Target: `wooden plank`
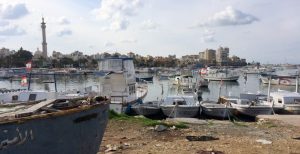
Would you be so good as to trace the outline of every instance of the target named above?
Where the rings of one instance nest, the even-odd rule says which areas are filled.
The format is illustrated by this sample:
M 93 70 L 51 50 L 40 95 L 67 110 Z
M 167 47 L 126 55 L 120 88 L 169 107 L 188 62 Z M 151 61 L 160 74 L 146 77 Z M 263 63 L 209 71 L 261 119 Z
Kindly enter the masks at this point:
M 43 101 L 31 106 L 31 107 L 23 109 L 18 110 L 0 114 L 0 118 L 9 117 L 13 117 L 17 118 L 20 117 L 29 116 L 33 114 L 38 110 L 49 105 L 50 104 L 51 104 L 57 100 L 55 99 L 48 99 L 50 100 Z
M 42 108 L 49 105 L 49 104 L 53 104 L 51 103 L 55 102 L 56 99 L 48 99 L 50 100 L 43 101 L 28 108 L 21 111 L 22 112 L 20 112 L 16 114 L 29 113 L 33 113 L 41 108 Z

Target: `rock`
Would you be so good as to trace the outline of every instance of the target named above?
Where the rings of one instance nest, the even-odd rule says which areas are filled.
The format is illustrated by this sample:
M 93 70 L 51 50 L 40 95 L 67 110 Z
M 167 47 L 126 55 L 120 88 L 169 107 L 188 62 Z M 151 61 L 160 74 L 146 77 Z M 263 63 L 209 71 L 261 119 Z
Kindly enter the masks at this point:
M 272 141 L 270 141 L 263 139 L 259 139 L 255 141 L 258 142 L 262 144 L 272 144 Z
M 154 130 L 159 132 L 164 131 L 168 129 L 169 128 L 163 125 L 156 125 L 154 129 Z
M 262 125 L 266 123 L 267 121 L 268 120 L 262 118 L 258 120 L 257 123 L 258 125 Z
M 176 126 L 174 126 L 170 127 L 171 130 L 175 130 L 176 128 Z
M 125 143 L 122 145 L 126 146 L 130 146 L 130 143 Z
M 161 144 L 155 144 L 156 147 L 161 147 Z
M 117 151 L 118 147 L 114 145 L 109 144 L 107 145 L 106 146 L 107 150 L 106 148 L 105 152 Z

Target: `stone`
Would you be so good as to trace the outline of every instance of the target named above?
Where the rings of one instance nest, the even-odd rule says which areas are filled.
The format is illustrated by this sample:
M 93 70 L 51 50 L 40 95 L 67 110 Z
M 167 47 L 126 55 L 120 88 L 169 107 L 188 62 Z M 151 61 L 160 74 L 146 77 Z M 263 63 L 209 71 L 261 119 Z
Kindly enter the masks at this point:
M 270 141 L 263 139 L 259 139 L 255 141 L 258 142 L 262 144 L 272 144 L 272 141 Z
M 169 128 L 163 125 L 156 125 L 154 129 L 156 131 L 160 132 L 164 131 L 168 129 Z

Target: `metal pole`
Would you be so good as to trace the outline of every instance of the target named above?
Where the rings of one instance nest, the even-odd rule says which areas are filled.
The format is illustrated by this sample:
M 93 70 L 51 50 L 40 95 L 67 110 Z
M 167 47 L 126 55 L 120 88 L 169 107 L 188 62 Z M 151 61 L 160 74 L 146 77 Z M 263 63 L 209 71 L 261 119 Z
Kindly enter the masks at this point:
M 54 80 L 55 88 L 55 92 L 57 92 L 57 88 L 56 79 L 56 74 L 54 72 L 53 76 L 54 74 Z
M 296 93 L 298 93 L 298 89 L 299 83 L 298 84 L 299 75 L 297 73 L 296 80 Z
M 28 88 L 27 90 L 29 91 L 30 90 L 31 82 L 31 73 L 30 71 L 29 75 Z
M 270 102 L 270 94 L 271 80 L 271 76 L 269 76 L 268 79 L 269 83 L 268 84 L 268 92 L 267 101 Z

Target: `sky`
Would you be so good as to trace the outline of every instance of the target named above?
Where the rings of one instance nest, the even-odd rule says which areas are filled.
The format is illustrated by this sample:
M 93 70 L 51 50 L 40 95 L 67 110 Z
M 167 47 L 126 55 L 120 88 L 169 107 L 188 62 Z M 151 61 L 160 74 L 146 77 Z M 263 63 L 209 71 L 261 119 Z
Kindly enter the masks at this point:
M 141 55 L 164 56 L 176 54 L 177 58 L 189 54 L 196 54 L 208 48 L 215 49 L 221 46 L 230 48 L 230 56 L 234 55 L 247 59 L 248 62 L 257 61 L 268 64 L 283 63 L 297 64 L 300 60 L 300 0 L 259 0 L 255 1 L 251 0 L 142 0 L 19 0 L 0 0 L 0 48 L 4 47 L 17 50 L 22 46 L 24 49 L 35 52 L 37 48 L 41 49 L 42 35 L 40 26 L 42 17 L 45 17 L 48 48 L 48 54 L 52 54 L 54 50 L 67 54 L 77 50 L 81 51 L 85 54 L 93 54 L 104 52 L 119 52 L 125 54 L 130 51 Z

